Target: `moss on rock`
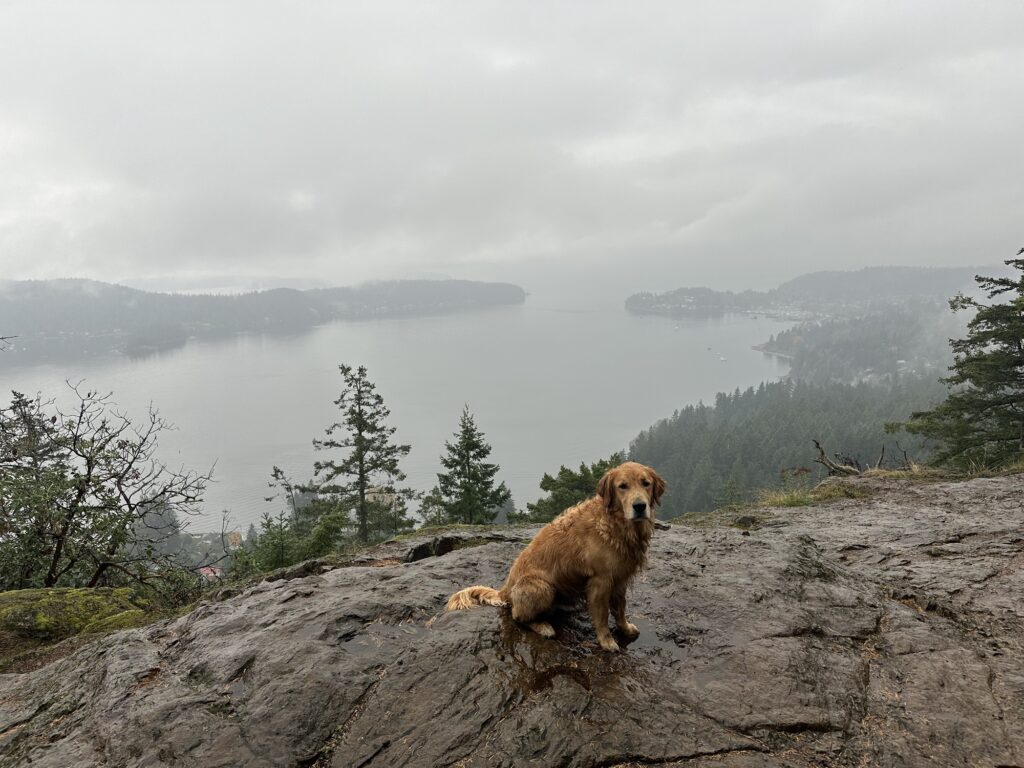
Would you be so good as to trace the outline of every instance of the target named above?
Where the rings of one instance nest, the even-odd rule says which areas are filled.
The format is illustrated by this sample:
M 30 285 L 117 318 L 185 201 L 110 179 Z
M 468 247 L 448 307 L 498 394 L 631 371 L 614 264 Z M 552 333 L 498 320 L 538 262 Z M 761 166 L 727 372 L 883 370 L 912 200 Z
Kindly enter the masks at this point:
M 154 615 L 142 609 L 134 609 L 119 613 L 91 622 L 83 629 L 83 633 L 104 633 L 143 626 L 153 621 Z
M 132 590 L 125 588 L 43 588 L 0 592 L 0 630 L 24 638 L 52 642 L 76 635 L 108 621 L 112 621 L 121 614 L 132 614 L 120 620 L 130 622 L 138 621 L 146 603 L 133 596 Z

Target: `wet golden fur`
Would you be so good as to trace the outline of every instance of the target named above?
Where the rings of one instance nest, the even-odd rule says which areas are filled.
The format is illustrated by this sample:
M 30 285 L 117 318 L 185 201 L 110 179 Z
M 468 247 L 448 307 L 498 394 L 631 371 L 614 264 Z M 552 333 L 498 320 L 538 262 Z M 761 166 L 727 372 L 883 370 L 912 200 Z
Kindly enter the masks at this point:
M 553 626 L 543 617 L 559 601 L 585 597 L 601 647 L 611 652 L 620 649 L 609 629 L 609 611 L 613 614 L 620 632 L 633 639 L 640 632 L 626 618 L 626 591 L 632 579 L 644 564 L 653 530 L 654 512 L 665 489 L 665 483 L 652 468 L 633 462 L 627 462 L 607 471 L 598 484 L 597 495 L 567 510 L 543 528 L 514 562 L 504 586 L 499 590 L 481 586 L 468 587 L 452 595 L 447 606 L 448 610 L 459 610 L 482 604 L 510 607 L 514 619 L 546 637 L 554 636 Z

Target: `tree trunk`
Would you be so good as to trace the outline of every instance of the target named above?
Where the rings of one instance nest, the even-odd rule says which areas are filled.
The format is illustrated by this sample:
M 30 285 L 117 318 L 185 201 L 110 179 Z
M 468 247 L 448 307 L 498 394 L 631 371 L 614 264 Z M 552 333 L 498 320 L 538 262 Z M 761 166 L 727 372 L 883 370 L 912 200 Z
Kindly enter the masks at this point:
M 366 473 L 363 458 L 360 456 L 358 477 L 359 503 L 358 509 L 359 527 L 359 538 L 364 543 L 368 541 L 368 513 L 366 497 L 367 483 Z
M 87 586 L 91 588 L 96 587 L 100 579 L 111 563 L 104 562 L 99 564 L 96 570 L 90 580 Z

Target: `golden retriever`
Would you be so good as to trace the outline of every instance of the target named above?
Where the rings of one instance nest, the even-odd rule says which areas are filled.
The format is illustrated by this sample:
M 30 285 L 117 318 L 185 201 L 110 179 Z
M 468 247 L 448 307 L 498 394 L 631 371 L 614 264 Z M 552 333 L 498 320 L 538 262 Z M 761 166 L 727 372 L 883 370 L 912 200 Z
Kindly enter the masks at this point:
M 503 587 L 499 590 L 483 586 L 468 587 L 452 595 L 447 604 L 447 610 L 462 610 L 476 605 L 511 606 L 512 617 L 545 637 L 555 636 L 551 624 L 542 618 L 561 599 L 574 600 L 585 595 L 599 645 L 608 652 L 620 649 L 609 629 L 609 611 L 613 612 L 619 631 L 632 640 L 640 631 L 626 618 L 626 589 L 645 561 L 654 525 L 654 513 L 667 485 L 652 468 L 633 462 L 626 462 L 608 471 L 599 482 L 595 496 L 567 510 L 542 529 L 515 561 Z

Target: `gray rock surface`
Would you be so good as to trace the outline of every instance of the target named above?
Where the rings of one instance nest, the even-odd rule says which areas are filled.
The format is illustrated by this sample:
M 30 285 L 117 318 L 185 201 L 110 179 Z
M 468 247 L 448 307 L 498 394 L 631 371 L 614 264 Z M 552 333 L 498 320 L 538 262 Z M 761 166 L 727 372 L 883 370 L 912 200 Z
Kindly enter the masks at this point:
M 442 614 L 449 593 L 473 583 L 498 585 L 531 530 L 473 533 L 392 544 L 343 568 L 320 564 L 284 574 L 172 621 L 108 636 L 34 673 L 0 676 L 0 766 L 46 766 L 651 766 L 766 768 L 782 766 L 1024 766 L 1024 476 L 919 486 L 882 480 L 862 481 L 873 496 L 759 515 L 753 528 L 676 526 L 656 533 L 649 568 L 633 590 L 629 607 L 642 636 L 618 655 L 600 652 L 584 612 L 567 611 L 554 641 L 525 633 L 496 608 Z

